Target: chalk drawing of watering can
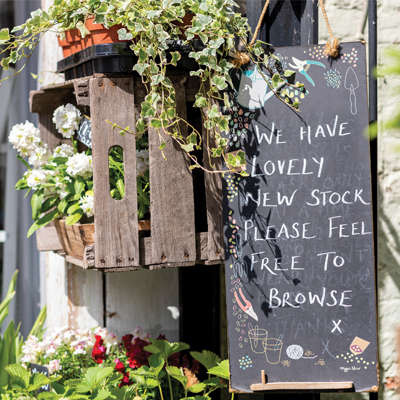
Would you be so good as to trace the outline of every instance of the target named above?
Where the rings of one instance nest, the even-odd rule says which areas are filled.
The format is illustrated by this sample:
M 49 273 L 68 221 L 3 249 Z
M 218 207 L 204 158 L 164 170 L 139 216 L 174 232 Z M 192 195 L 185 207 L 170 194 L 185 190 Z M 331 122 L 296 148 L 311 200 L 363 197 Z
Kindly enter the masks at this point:
M 253 70 L 249 70 L 241 71 L 241 75 L 239 89 L 236 91 L 237 95 L 237 102 L 244 107 L 253 110 L 258 109 L 263 107 L 266 101 L 274 95 L 274 91 L 270 88 L 269 84 L 271 81 L 269 77 L 263 75 L 259 72 L 257 67 Z M 278 90 L 286 84 L 284 82 L 275 89 Z

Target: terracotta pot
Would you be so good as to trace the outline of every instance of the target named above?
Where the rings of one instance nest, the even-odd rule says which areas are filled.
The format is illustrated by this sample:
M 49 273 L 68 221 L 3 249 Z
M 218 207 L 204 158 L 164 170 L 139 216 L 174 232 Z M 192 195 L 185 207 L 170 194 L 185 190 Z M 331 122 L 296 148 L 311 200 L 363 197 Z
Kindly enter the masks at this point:
M 81 50 L 82 50 L 81 39 L 80 33 L 78 29 L 73 29 L 65 32 L 66 41 L 68 42 L 70 46 L 71 52 L 73 54 Z
M 117 31 L 124 27 L 121 25 L 115 25 L 109 28 L 110 29 L 105 28 L 102 24 L 97 24 L 93 23 L 95 17 L 91 17 L 86 20 L 85 25 L 87 29 L 91 32 L 88 36 L 87 34 L 83 40 L 84 42 L 84 48 L 92 46 L 92 45 L 108 43 L 114 43 L 129 42 L 132 40 L 119 40 Z
M 70 45 L 67 41 L 66 39 L 62 40 L 61 39 L 59 35 L 58 38 L 58 42 L 60 47 L 62 47 L 63 57 L 64 59 L 72 54 L 71 50 Z

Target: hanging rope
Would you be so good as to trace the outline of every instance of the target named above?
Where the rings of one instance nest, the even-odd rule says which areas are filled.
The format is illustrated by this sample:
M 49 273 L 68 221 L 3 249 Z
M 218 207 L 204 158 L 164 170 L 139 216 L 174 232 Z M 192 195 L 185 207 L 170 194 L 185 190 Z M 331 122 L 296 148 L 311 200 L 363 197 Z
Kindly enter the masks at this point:
M 327 28 L 330 36 L 326 45 L 324 52 L 325 55 L 330 56 L 334 58 L 338 56 L 339 52 L 339 42 L 338 38 L 334 37 L 330 26 L 326 11 L 324 5 L 323 0 L 319 0 L 319 4 L 324 17 Z
M 324 52 L 325 56 L 330 56 L 334 58 L 338 56 L 339 52 L 339 40 L 335 37 L 333 35 L 324 5 L 323 0 L 319 0 L 319 4 L 324 17 L 327 28 L 330 36 L 327 43 Z M 234 53 L 229 53 L 232 58 L 232 63 L 237 70 L 250 61 L 249 55 L 243 52 L 237 51 Z M 265 4 L 261 15 L 259 21 L 257 25 L 252 39 L 249 45 L 251 47 L 253 47 L 257 37 L 266 13 L 268 7 L 270 3 L 270 0 L 267 0 Z

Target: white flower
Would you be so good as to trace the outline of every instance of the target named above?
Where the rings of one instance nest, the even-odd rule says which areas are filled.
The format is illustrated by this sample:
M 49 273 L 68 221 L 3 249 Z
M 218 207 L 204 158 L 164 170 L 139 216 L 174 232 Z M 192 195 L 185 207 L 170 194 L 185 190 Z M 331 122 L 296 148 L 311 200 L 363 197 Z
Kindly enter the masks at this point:
M 149 334 L 144 331 L 139 325 L 132 333 L 133 335 L 133 340 L 137 339 L 138 338 L 142 340 L 149 338 Z
M 47 164 L 49 156 L 50 155 L 47 150 L 47 145 L 46 145 L 42 147 L 37 147 L 30 152 L 29 163 L 30 164 L 37 168 Z
M 79 204 L 84 213 L 86 213 L 87 217 L 92 217 L 94 214 L 94 197 L 89 195 L 87 195 L 79 199 Z
M 81 118 L 81 113 L 76 107 L 71 104 L 66 104 L 68 105 L 58 107 L 54 112 L 52 120 L 55 124 L 58 131 L 60 133 L 66 138 L 70 138 L 79 127 L 79 123 Z
M 23 174 L 27 176 L 27 185 L 33 189 L 36 190 L 38 186 L 39 186 L 43 183 L 45 183 L 47 178 L 47 175 L 43 170 L 40 169 L 36 170 L 28 171 L 28 173 Z
M 111 332 L 107 333 L 106 338 L 105 337 L 106 342 L 113 346 L 114 346 L 118 345 L 119 341 L 118 337 L 114 334 L 114 333 Z
M 56 157 L 70 157 L 74 155 L 74 150 L 72 146 L 67 144 L 63 144 L 61 145 L 56 147 L 53 151 L 53 156 Z
M 8 137 L 9 141 L 13 144 L 13 148 L 18 150 L 22 156 L 29 156 L 32 151 L 38 146 L 40 146 L 41 141 L 40 136 L 40 131 L 33 124 L 28 121 L 24 122 L 26 123 L 17 124 L 13 126 Z
M 78 344 L 77 346 L 76 344 L 75 351 L 74 350 L 73 354 L 86 354 L 86 351 L 84 349 L 84 345 L 82 344 Z
M 51 360 L 47 366 L 50 375 L 51 375 L 58 371 L 62 368 L 58 359 L 54 359 L 56 360 Z
M 87 179 L 91 177 L 93 172 L 92 156 L 88 156 L 84 153 L 78 153 L 69 158 L 66 164 L 68 167 L 66 171 L 69 175 L 73 176 L 78 175 L 83 177 Z
M 142 150 L 136 150 L 136 165 L 137 175 L 141 176 L 142 175 L 149 169 L 149 151 L 144 149 Z

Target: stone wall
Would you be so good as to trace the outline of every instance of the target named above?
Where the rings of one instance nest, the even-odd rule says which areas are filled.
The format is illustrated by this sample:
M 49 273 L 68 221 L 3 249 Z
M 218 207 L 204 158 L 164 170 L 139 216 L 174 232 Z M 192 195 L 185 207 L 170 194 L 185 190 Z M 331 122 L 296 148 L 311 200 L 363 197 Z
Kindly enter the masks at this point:
M 400 132 L 388 132 L 381 129 L 383 121 L 399 110 L 398 102 L 399 94 L 394 94 L 393 87 L 400 87 L 400 81 L 391 77 L 378 78 L 378 107 L 380 126 L 378 140 L 378 216 L 379 220 L 378 231 L 378 298 L 380 369 L 381 386 L 379 395 L 380 399 L 389 399 L 400 398 L 396 391 L 385 386 L 386 379 L 398 375 L 396 360 L 396 326 L 400 324 L 400 171 Z M 342 41 L 353 41 L 359 39 L 368 40 L 368 21 L 362 34 L 362 29 L 368 0 L 325 0 L 325 5 L 333 33 Z M 400 49 L 400 0 L 379 0 L 378 5 L 378 49 L 379 65 L 385 62 L 384 49 L 390 46 L 397 45 Z M 347 396 L 339 395 L 322 395 L 321 399 L 347 399 L 368 398 L 368 395 L 358 395 L 352 394 Z M 319 31 L 320 43 L 324 43 L 327 38 L 327 30 L 321 12 Z

